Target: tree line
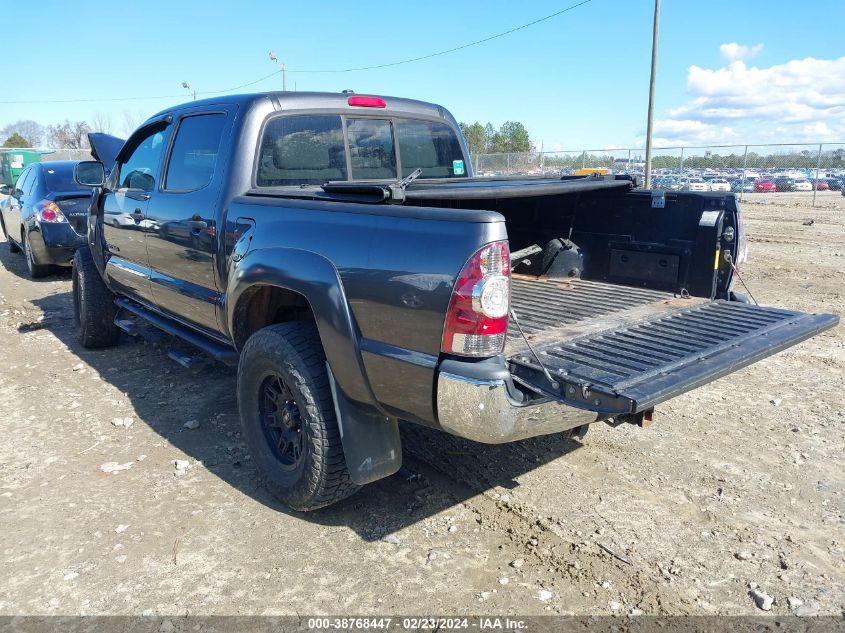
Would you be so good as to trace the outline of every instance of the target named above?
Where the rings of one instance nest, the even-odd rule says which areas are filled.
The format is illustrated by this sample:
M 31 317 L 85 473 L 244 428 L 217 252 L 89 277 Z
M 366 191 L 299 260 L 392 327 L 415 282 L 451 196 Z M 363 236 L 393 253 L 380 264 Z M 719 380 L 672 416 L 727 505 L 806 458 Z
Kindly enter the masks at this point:
M 87 133 L 92 132 L 103 132 L 108 134 L 121 133 L 127 135 L 134 131 L 145 118 L 143 114 L 124 111 L 122 124 L 119 131 L 108 115 L 98 113 L 93 116 L 90 122 L 83 120 L 72 121 L 68 119 L 61 123 L 50 125 L 43 125 L 33 120 L 21 120 L 5 125 L 0 131 L 0 140 L 4 148 L 47 147 L 65 149 L 88 149 Z
M 714 170 L 733 169 L 776 169 L 781 168 L 804 169 L 814 169 L 819 163 L 822 168 L 845 168 L 845 149 L 839 149 L 822 151 L 820 162 L 818 151 L 805 150 L 770 153 L 757 152 L 721 154 L 713 153 L 709 155 L 683 155 L 683 169 L 710 169 Z M 547 167 L 551 166 L 563 168 L 599 167 L 604 168 L 625 168 L 628 164 L 627 150 L 624 154 L 609 151 L 606 155 L 586 152 L 581 153 L 561 154 L 550 153 L 540 157 L 535 157 L 535 161 Z M 678 155 L 655 155 L 652 160 L 652 169 L 680 169 L 682 156 Z M 644 156 L 632 153 L 630 157 L 630 165 L 640 164 L 644 163 Z
M 533 151 L 534 147 L 530 139 L 528 131 L 521 122 L 506 121 L 498 130 L 490 123 L 483 125 L 477 122 L 471 124 L 459 123 L 460 128 L 466 140 L 470 153 L 474 155 L 480 154 L 499 153 L 528 152 Z

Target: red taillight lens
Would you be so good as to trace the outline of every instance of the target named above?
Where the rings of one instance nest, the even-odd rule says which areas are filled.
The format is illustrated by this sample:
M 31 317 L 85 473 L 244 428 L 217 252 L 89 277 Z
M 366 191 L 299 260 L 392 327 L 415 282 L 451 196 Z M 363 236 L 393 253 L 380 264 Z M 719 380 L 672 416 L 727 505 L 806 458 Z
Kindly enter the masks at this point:
M 348 98 L 348 106 L 368 107 L 385 108 L 386 104 L 384 100 L 378 97 L 358 96 L 352 96 Z
M 442 352 L 470 356 L 493 356 L 502 352 L 507 330 L 510 299 L 510 266 L 508 242 L 502 241 L 486 245 L 472 256 L 462 269 L 452 293 L 445 324 L 442 345 Z
M 35 205 L 36 216 L 39 221 L 49 223 L 59 223 L 67 221 L 65 217 L 58 206 L 53 201 L 44 200 Z

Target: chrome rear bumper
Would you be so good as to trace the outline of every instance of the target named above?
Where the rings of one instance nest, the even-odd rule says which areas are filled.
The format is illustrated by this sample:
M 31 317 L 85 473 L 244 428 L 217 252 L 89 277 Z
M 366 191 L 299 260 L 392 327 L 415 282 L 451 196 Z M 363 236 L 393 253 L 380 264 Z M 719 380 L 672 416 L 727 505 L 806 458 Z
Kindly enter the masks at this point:
M 524 404 L 516 402 L 510 397 L 504 380 L 500 378 L 478 379 L 441 371 L 437 378 L 437 410 L 439 422 L 443 429 L 455 435 L 479 442 L 492 444 L 509 442 L 536 436 L 561 432 L 600 420 L 596 412 L 575 408 L 550 400 Z

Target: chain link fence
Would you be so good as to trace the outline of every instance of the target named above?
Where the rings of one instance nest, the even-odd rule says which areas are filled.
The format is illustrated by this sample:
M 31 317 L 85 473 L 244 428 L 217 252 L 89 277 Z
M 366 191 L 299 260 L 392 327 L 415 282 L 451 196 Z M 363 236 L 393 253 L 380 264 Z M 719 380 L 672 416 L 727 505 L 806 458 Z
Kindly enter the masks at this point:
M 799 200 L 815 206 L 818 200 L 842 194 L 845 184 L 845 143 L 805 143 L 795 144 L 697 146 L 683 146 L 654 149 L 652 161 L 652 189 L 684 191 L 733 191 L 742 198 L 763 193 L 791 194 Z M 490 176 L 503 175 L 568 175 L 591 170 L 611 174 L 628 174 L 637 176 L 640 183 L 644 182 L 645 150 L 641 148 L 613 148 L 520 153 L 476 154 L 471 157 L 476 175 Z M 0 182 L 13 184 L 25 166 L 31 162 L 53 160 L 92 160 L 89 149 L 16 148 L 0 148 Z
M 89 149 L 61 149 L 39 148 L 0 148 L 0 184 L 14 185 L 26 166 L 34 162 L 66 160 L 80 161 L 93 159 Z
M 800 144 L 689 146 L 658 148 L 653 151 L 652 166 L 652 189 L 684 191 L 732 191 L 743 197 L 765 193 L 790 194 L 801 202 L 815 206 L 818 200 L 842 195 L 845 178 L 845 143 L 804 143 Z M 472 160 L 476 175 L 569 175 L 590 170 L 602 173 L 636 175 L 640 183 L 644 182 L 645 150 L 641 148 L 615 148 L 607 149 L 564 150 L 560 151 L 473 155 Z

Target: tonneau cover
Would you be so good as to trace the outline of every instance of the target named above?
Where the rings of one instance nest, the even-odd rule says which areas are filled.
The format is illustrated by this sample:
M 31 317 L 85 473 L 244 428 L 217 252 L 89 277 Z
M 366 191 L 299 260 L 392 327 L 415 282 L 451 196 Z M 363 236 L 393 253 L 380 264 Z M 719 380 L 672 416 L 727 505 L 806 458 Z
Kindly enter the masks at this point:
M 538 178 L 512 178 L 504 179 L 488 178 L 452 179 L 435 182 L 427 181 L 414 183 L 406 189 L 405 196 L 406 200 L 425 199 L 429 200 L 442 199 L 497 199 L 517 197 L 545 196 L 611 189 L 628 190 L 634 187 L 633 181 L 628 178 L 590 176 L 586 177 L 556 179 Z
M 404 201 L 420 200 L 497 199 L 520 197 L 547 196 L 602 190 L 629 190 L 635 186 L 635 181 L 627 176 L 589 176 L 581 177 L 546 178 L 540 177 L 512 177 L 506 178 L 484 177 L 417 180 L 408 185 L 404 190 Z M 390 184 L 383 181 L 362 181 L 332 181 L 322 185 L 322 190 L 331 194 L 346 194 L 363 195 L 381 194 L 386 201 L 391 197 Z

